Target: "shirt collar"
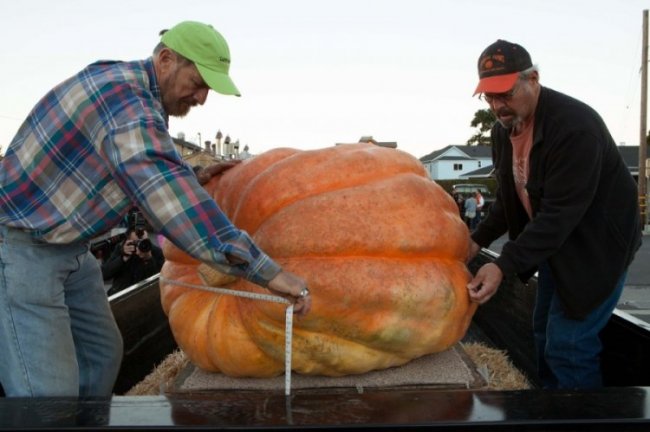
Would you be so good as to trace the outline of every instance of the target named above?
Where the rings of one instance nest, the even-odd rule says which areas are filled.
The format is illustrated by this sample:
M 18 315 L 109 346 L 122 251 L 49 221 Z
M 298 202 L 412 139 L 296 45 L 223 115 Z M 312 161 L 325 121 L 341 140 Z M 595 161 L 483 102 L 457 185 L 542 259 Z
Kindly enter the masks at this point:
M 149 86 L 150 90 L 156 99 L 159 101 L 167 129 L 169 126 L 169 115 L 164 111 L 164 107 L 162 103 L 162 97 L 160 89 L 155 72 L 153 57 L 150 57 L 144 61 L 144 66 L 149 78 Z

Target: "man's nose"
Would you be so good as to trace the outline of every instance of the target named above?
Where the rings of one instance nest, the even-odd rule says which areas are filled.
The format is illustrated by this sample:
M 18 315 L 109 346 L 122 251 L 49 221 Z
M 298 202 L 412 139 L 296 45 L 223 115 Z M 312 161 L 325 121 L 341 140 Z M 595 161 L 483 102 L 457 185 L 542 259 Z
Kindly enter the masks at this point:
M 201 89 L 196 92 L 194 96 L 195 99 L 199 105 L 203 105 L 206 102 L 209 90 L 210 89 L 204 88 L 206 89 Z

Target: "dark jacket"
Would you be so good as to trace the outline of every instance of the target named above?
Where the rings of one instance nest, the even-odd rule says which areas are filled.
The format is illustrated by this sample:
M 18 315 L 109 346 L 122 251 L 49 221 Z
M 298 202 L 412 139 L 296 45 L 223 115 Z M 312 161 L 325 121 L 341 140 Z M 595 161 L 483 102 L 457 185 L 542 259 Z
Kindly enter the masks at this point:
M 504 245 L 501 255 L 495 262 L 505 275 L 518 274 L 524 281 L 532 276 L 541 262 L 548 261 L 558 288 L 558 293 L 569 317 L 582 319 L 612 293 L 618 280 L 631 262 L 641 243 L 641 224 L 636 185 L 602 119 L 594 110 L 582 102 L 542 86 L 536 110 L 527 188 L 533 212 L 533 220 L 529 219 L 516 193 L 512 169 L 512 147 L 507 130 L 497 122 L 492 130 L 492 154 L 498 186 L 496 199 L 487 217 L 471 236 L 483 248 L 508 231 L 510 241 Z
M 151 246 L 152 259 L 144 261 L 134 253 L 126 262 L 122 258 L 123 242 L 116 246 L 108 259 L 102 265 L 101 269 L 104 280 L 108 280 L 112 279 L 111 287 L 107 294 L 112 294 L 137 283 L 160 272 L 161 267 L 164 263 L 164 256 L 161 249 L 155 245 Z

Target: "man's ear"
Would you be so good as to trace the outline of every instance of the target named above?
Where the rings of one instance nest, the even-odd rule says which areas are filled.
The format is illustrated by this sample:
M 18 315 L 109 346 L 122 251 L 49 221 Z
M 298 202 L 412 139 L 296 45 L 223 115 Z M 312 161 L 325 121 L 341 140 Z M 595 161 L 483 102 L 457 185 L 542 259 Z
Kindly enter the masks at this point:
M 174 52 L 170 49 L 165 47 L 158 52 L 157 57 L 157 62 L 160 72 L 166 74 L 175 64 L 176 60 L 176 56 Z
M 532 71 L 530 76 L 535 83 L 538 83 L 539 81 L 539 74 L 537 70 L 533 70 L 535 71 Z

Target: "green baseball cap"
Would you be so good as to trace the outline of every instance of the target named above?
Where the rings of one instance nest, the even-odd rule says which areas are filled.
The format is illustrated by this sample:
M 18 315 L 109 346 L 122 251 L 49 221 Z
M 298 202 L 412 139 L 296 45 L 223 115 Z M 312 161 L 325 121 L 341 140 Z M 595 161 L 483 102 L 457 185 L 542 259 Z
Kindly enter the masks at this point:
M 184 21 L 167 30 L 161 37 L 161 41 L 164 45 L 193 62 L 197 68 L 201 76 L 210 88 L 222 94 L 241 96 L 239 91 L 229 76 L 230 58 L 229 48 L 223 36 L 210 25 L 192 21 Z

